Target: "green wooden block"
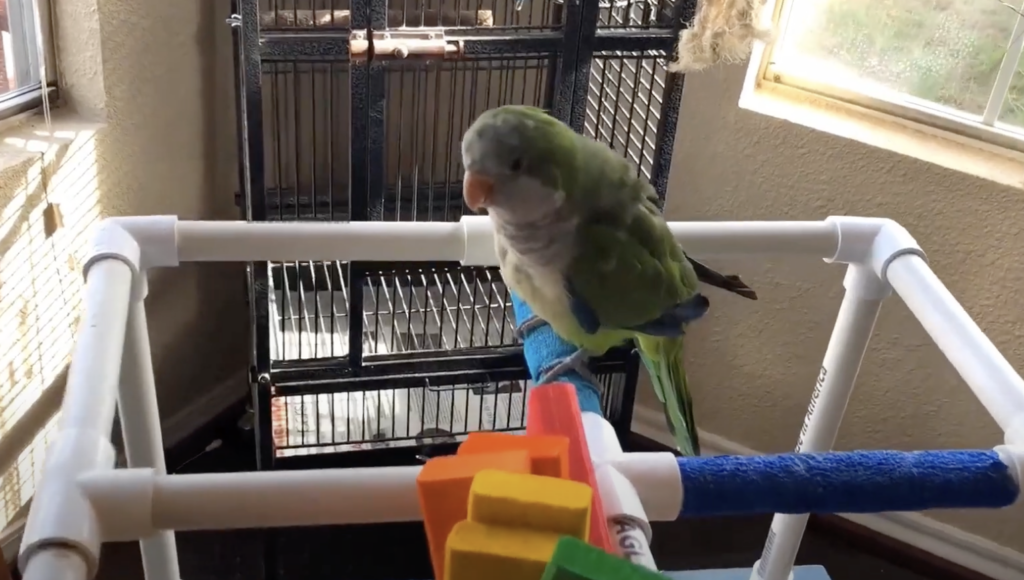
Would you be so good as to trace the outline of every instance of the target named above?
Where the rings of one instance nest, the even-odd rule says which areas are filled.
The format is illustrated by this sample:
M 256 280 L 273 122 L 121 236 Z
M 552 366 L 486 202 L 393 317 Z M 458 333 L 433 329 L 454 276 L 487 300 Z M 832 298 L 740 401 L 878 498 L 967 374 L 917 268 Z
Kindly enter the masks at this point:
M 563 536 L 557 544 L 553 555 L 545 570 L 541 580 L 668 580 L 666 576 L 635 564 L 627 560 L 610 554 L 576 538 Z

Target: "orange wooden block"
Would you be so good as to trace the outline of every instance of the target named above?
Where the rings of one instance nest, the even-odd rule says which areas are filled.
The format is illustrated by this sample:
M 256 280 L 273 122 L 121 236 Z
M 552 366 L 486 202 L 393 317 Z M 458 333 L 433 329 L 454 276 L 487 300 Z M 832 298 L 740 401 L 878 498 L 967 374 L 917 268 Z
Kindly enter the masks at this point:
M 531 474 L 560 478 L 569 478 L 568 460 L 569 452 L 569 438 L 558 435 L 519 435 L 497 432 L 472 432 L 458 448 L 457 455 L 524 450 L 529 453 L 531 460 Z
M 530 474 L 531 458 L 526 450 L 512 450 L 503 452 L 446 456 L 431 458 L 423 467 L 417 478 L 417 492 L 436 579 L 444 578 L 445 544 L 454 524 L 467 518 L 469 493 L 474 476 L 481 470 L 493 469 L 515 473 Z
M 587 484 L 593 491 L 589 543 L 611 554 L 618 554 L 611 542 L 586 439 L 575 386 L 570 383 L 554 383 L 535 386 L 529 392 L 527 404 L 527 435 L 560 436 L 568 437 L 569 443 L 568 463 L 569 467 L 569 479 Z

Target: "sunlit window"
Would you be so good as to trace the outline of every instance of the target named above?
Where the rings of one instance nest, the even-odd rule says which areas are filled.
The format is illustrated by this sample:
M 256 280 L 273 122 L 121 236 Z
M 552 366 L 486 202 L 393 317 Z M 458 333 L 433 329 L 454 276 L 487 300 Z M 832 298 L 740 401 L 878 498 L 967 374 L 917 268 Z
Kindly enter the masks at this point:
M 1021 57 L 1024 46 L 1024 1 L 1008 0 L 779 0 L 775 12 L 778 36 L 760 64 L 764 81 L 788 85 L 928 124 L 1015 149 L 1024 150 L 1024 73 L 1021 69 Z
M 38 107 L 50 81 L 54 80 L 48 10 L 45 4 L 31 0 L 0 0 L 0 60 L 3 64 L 3 72 L 0 76 L 0 119 Z

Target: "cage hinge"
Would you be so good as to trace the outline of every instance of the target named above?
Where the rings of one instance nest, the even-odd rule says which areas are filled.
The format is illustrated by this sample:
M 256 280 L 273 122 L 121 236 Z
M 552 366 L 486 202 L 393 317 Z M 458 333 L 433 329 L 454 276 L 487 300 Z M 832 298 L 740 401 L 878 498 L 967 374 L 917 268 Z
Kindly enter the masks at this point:
M 421 28 L 414 30 L 373 31 L 369 38 L 365 31 L 354 31 L 350 34 L 349 43 L 350 56 L 354 59 L 364 59 L 369 58 L 371 47 L 374 59 L 403 59 L 415 56 L 426 57 L 448 57 L 457 55 L 461 50 L 458 42 L 446 39 L 443 28 Z

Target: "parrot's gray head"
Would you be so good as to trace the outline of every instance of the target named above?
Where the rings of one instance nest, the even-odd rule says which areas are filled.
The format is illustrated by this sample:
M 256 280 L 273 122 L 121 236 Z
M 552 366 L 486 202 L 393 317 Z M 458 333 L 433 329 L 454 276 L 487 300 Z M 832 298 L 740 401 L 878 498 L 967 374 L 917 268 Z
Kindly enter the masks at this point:
M 565 136 L 564 131 L 569 129 L 540 109 L 520 106 L 506 106 L 489 110 L 480 115 L 464 134 L 462 142 L 462 159 L 465 170 L 463 194 L 467 207 L 476 212 L 484 210 L 494 218 L 509 224 L 538 222 L 545 219 L 563 205 L 565 196 L 558 187 L 558 163 L 561 157 L 553 150 Z

